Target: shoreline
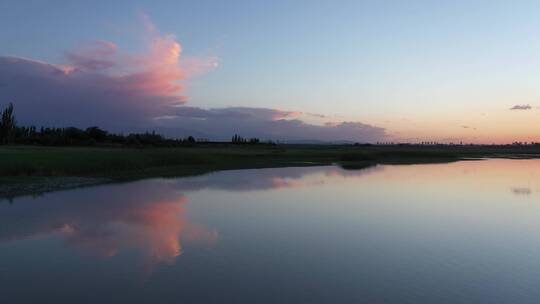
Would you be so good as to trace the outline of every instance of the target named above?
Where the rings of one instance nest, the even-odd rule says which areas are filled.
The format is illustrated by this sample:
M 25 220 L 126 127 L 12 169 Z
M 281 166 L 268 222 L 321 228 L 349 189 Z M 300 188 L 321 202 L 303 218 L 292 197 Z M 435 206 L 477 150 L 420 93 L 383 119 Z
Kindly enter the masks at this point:
M 501 159 L 531 159 L 540 158 L 540 149 L 524 152 L 517 149 L 504 150 L 496 149 L 441 149 L 410 147 L 367 147 L 307 145 L 255 146 L 206 145 L 201 147 L 177 148 L 152 148 L 132 149 L 122 148 L 48 147 L 20 146 L 0 147 L 0 201 L 28 195 L 39 195 L 50 192 L 106 184 L 139 180 L 149 178 L 168 178 L 194 176 L 217 171 L 285 167 L 296 167 L 338 165 L 347 170 L 360 170 L 376 165 L 393 165 L 447 163 L 458 161 L 496 158 Z

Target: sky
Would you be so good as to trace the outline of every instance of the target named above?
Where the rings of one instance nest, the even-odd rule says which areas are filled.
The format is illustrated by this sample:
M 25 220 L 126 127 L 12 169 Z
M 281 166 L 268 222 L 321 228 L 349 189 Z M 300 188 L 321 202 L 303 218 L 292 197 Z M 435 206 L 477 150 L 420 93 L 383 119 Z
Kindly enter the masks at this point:
M 155 129 L 169 136 L 194 135 L 198 137 L 225 140 L 235 133 L 275 140 L 330 140 L 416 142 L 423 141 L 493 143 L 520 141 L 540 141 L 540 34 L 540 3 L 533 1 L 341 1 L 51 1 L 0 1 L 0 106 L 13 101 L 19 122 L 55 126 L 102 126 L 111 130 L 125 132 Z

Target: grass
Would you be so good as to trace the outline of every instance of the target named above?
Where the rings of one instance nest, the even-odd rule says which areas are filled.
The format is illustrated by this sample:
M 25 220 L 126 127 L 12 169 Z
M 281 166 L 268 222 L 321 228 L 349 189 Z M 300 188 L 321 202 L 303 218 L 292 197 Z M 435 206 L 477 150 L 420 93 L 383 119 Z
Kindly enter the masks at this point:
M 540 147 L 484 146 L 427 147 L 419 146 L 374 146 L 364 147 L 325 145 L 251 145 L 201 144 L 194 147 L 168 148 L 131 148 L 11 146 L 0 147 L 0 196 L 9 196 L 48 191 L 58 189 L 105 182 L 130 180 L 151 177 L 182 176 L 199 174 L 217 170 L 272 167 L 320 165 L 339 163 L 345 168 L 358 169 L 378 163 L 407 163 L 446 162 L 467 158 L 490 157 L 527 158 L 540 156 Z

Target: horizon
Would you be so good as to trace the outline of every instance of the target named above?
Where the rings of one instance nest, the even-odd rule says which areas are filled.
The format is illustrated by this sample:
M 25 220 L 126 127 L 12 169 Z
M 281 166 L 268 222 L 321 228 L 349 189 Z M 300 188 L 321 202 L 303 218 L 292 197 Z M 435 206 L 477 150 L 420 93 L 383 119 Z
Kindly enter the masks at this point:
M 444 143 L 504 144 L 540 142 L 540 105 L 536 71 L 540 65 L 540 42 L 534 31 L 540 24 L 534 13 L 540 5 L 532 1 L 522 1 L 517 4 L 460 1 L 450 4 L 417 1 L 406 3 L 387 1 L 375 3 L 354 1 L 311 3 L 306 1 L 265 3 L 256 1 L 213 2 L 167 1 L 155 6 L 148 2 L 119 1 L 112 4 L 102 1 L 89 3 L 24 1 L 0 5 L 0 93 L 0 109 L 11 102 L 15 105 L 17 118 L 22 125 L 65 127 L 99 126 L 109 131 L 127 133 L 153 129 L 169 137 L 192 136 L 224 141 L 235 134 L 272 140 L 293 141 L 311 140 L 330 141 L 415 143 L 429 141 Z
M 228 138 L 214 139 L 199 137 L 195 137 L 191 135 L 171 137 L 158 132 L 154 129 L 136 130 L 127 133 L 121 132 L 111 132 L 94 125 L 86 127 L 79 127 L 69 126 L 61 127 L 45 125 L 38 126 L 34 125 L 17 125 L 16 115 L 13 115 L 15 129 L 26 134 L 16 139 L 19 143 L 24 142 L 27 144 L 44 144 L 38 139 L 42 136 L 52 132 L 57 136 L 62 136 L 62 133 L 69 138 L 74 135 L 73 132 L 81 133 L 98 132 L 102 133 L 104 138 L 98 143 L 116 143 L 111 139 L 115 138 L 117 142 L 119 137 L 124 141 L 133 136 L 145 136 L 158 137 L 160 141 L 174 141 L 178 143 L 212 143 L 271 144 L 299 144 L 346 145 L 363 146 L 367 145 L 376 146 L 401 146 L 405 145 L 416 146 L 521 146 L 539 146 L 540 142 L 515 141 L 507 143 L 477 143 L 458 141 L 460 142 L 440 142 L 436 141 L 404 142 L 385 141 L 369 142 L 356 142 L 349 140 L 324 140 L 312 139 L 282 140 L 270 138 L 248 137 L 244 137 L 240 134 L 235 133 Z M 75 144 L 76 145 L 89 145 L 88 139 L 93 138 L 91 135 L 90 137 Z M 45 143 L 47 145 L 66 145 L 66 143 L 59 144 Z M 33 135 L 25 133 L 34 131 Z M 239 137 L 239 142 L 234 139 Z M 32 135 L 36 138 L 31 139 Z M 71 132 L 69 135 L 65 132 Z M 252 143 L 250 140 L 256 140 Z

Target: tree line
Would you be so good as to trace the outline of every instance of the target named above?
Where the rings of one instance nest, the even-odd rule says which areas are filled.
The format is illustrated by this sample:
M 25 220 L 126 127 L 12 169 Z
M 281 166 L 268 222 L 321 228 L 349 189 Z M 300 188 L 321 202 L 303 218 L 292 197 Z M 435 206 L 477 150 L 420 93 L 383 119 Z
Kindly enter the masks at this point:
M 247 139 L 237 134 L 236 134 L 232 137 L 231 142 L 231 143 L 236 144 L 256 144 L 260 143 L 260 140 L 257 138 L 251 138 Z
M 198 141 L 192 136 L 180 139 L 170 139 L 156 133 L 155 131 L 142 133 L 133 133 L 126 135 L 113 133 L 103 130 L 96 126 L 91 127 L 84 129 L 74 127 L 58 128 L 27 126 L 18 126 L 16 120 L 14 113 L 14 107 L 11 102 L 2 112 L 0 123 L 0 144 L 14 144 L 35 145 L 58 146 L 89 146 L 98 144 L 102 144 L 144 146 L 176 146 L 193 145 Z M 232 144 L 257 144 L 260 142 L 258 138 L 245 139 L 240 136 L 235 134 L 232 138 Z

